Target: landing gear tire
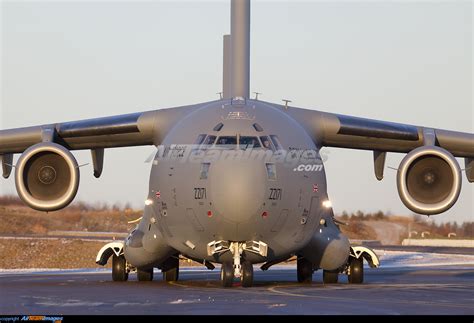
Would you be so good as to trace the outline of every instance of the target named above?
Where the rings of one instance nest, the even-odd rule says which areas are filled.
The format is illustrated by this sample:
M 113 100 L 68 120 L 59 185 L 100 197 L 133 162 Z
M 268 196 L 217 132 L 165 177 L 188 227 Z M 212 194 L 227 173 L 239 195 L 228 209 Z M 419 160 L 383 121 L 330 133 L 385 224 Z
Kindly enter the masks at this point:
M 242 287 L 252 287 L 253 283 L 253 266 L 250 262 L 246 261 L 245 260 L 242 264 L 241 268 L 242 270 L 242 276 L 241 280 L 242 284 Z
M 153 268 L 147 270 L 143 270 L 137 269 L 137 275 L 138 281 L 152 281 L 153 279 Z
M 232 263 L 228 262 L 224 263 L 223 263 L 221 267 L 221 282 L 223 287 L 231 287 L 233 282 L 234 274 L 234 269 Z
M 338 281 L 338 272 L 324 270 L 323 273 L 323 283 L 326 284 L 336 284 Z
M 174 281 L 178 281 L 179 277 L 179 258 L 174 256 L 167 260 L 167 264 L 169 269 L 165 271 L 163 271 L 163 280 L 169 282 Z
M 124 256 L 123 255 L 117 256 L 114 253 L 112 261 L 112 277 L 113 281 L 127 281 L 128 279 L 128 273 L 126 269 L 126 260 Z
M 348 279 L 349 283 L 354 284 L 359 284 L 363 283 L 364 274 L 363 271 L 363 259 L 362 257 L 358 259 L 354 258 L 351 258 L 350 263 L 350 272 L 348 276 Z
M 311 283 L 312 281 L 313 267 L 311 262 L 305 258 L 301 257 L 297 259 L 297 279 L 299 283 Z
M 180 268 L 176 267 L 164 272 L 163 273 L 163 280 L 169 282 L 171 282 L 178 281 L 179 277 L 179 269 Z

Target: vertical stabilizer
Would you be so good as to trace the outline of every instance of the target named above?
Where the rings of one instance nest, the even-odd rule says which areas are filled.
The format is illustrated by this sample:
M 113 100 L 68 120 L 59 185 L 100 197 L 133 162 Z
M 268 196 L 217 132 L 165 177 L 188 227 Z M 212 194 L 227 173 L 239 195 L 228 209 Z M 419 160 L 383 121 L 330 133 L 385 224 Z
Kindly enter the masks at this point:
M 231 0 L 231 58 L 232 62 L 231 77 L 231 97 L 238 97 L 249 98 L 250 66 L 250 0 Z
M 223 89 L 222 87 L 223 95 L 223 99 L 231 99 L 231 90 L 232 60 L 231 53 L 232 55 L 231 46 L 231 35 L 224 35 L 223 38 Z

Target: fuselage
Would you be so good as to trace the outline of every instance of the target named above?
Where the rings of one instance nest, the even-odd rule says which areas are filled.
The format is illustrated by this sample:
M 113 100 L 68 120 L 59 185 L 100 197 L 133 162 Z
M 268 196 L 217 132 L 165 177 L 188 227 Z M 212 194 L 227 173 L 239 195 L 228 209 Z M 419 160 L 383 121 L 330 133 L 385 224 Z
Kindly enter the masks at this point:
M 279 108 L 259 101 L 248 100 L 231 104 L 214 103 L 198 109 L 182 120 L 167 134 L 154 159 L 151 172 L 148 201 L 151 215 L 143 218 L 145 234 L 147 230 L 146 225 L 150 220 L 159 230 L 168 245 L 183 254 L 195 258 L 221 262 L 232 256 L 228 253 L 210 256 L 207 251 L 207 245 L 212 241 L 264 241 L 268 246 L 268 256 L 264 259 L 258 255 L 246 255 L 253 263 L 284 257 L 292 254 L 306 245 L 319 225 L 323 210 L 323 202 L 327 200 L 325 172 L 319 150 L 302 127 Z

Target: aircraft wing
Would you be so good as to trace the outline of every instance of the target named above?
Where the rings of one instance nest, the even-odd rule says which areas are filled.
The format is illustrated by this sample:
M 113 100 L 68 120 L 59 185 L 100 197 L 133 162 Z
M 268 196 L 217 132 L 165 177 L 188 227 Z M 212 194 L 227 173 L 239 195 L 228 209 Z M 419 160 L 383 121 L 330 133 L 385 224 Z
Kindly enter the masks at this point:
M 103 172 L 104 156 L 104 148 L 150 145 L 159 145 L 169 131 L 179 120 L 207 103 L 195 105 L 99 118 L 76 121 L 57 123 L 21 128 L 0 130 L 0 159 L 2 166 L 3 177 L 8 178 L 15 167 L 15 183 L 19 196 L 28 206 L 40 211 L 55 211 L 65 207 L 71 203 L 77 193 L 80 179 L 79 165 L 69 150 L 91 149 L 94 177 L 99 178 Z M 12 165 L 14 153 L 22 153 L 16 164 Z
M 288 108 L 288 114 L 301 124 L 319 146 L 336 147 L 369 150 L 385 152 L 394 152 L 407 153 L 418 147 L 426 145 L 434 145 L 445 149 L 456 157 L 474 158 L 474 134 L 396 123 L 323 112 L 297 108 Z
M 0 155 L 21 153 L 29 147 L 40 142 L 56 142 L 69 150 L 94 149 L 131 146 L 152 145 L 158 145 L 174 124 L 186 114 L 200 107 L 199 105 L 165 109 L 99 118 L 34 126 L 30 127 L 0 130 Z

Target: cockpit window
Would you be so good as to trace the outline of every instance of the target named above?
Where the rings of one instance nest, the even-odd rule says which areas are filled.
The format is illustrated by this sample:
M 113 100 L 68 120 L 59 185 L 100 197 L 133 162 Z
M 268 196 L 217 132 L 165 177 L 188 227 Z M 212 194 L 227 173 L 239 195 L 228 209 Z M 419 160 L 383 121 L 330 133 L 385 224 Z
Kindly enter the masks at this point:
M 250 148 L 260 148 L 261 146 L 259 141 L 257 137 L 244 136 L 240 136 L 239 141 L 239 147 L 244 150 Z
M 274 150 L 274 147 L 272 143 L 271 142 L 270 138 L 267 136 L 261 136 L 260 139 L 262 143 L 264 149 L 269 149 Z
M 222 136 L 217 139 L 216 146 L 217 148 L 226 149 L 235 149 L 237 145 L 237 137 L 235 136 Z
M 270 136 L 275 147 L 277 151 L 283 150 L 283 147 L 280 142 L 277 136 L 275 135 L 270 135 Z
M 203 143 L 204 139 L 206 138 L 206 134 L 200 134 L 195 141 L 194 145 L 195 143 L 195 145 L 199 145 Z
M 210 135 L 204 140 L 203 144 L 206 145 L 210 146 L 210 145 L 214 144 L 215 140 L 216 140 L 216 136 Z

